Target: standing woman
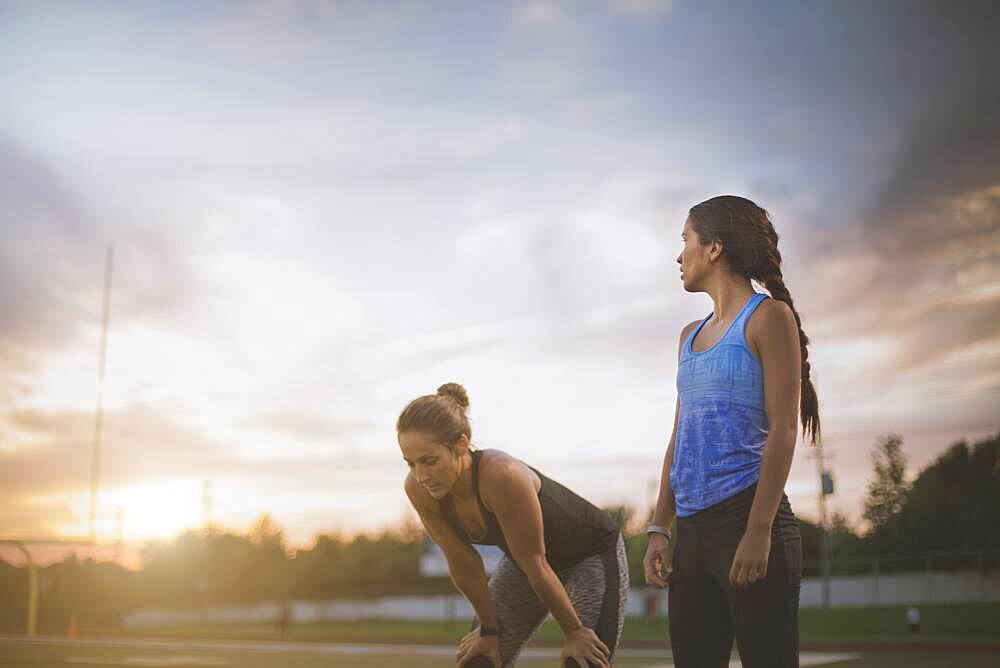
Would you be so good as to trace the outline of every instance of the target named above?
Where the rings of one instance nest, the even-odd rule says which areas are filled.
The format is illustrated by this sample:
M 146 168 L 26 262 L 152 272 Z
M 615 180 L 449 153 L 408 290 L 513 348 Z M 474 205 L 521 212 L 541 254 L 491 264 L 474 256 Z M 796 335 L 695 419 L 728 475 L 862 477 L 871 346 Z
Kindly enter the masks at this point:
M 474 608 L 478 621 L 475 629 L 462 639 L 457 657 L 459 666 L 512 666 L 524 644 L 550 611 L 565 635 L 560 662 L 572 666 L 609 666 L 622 631 L 629 572 L 621 533 L 610 516 L 576 494 L 501 450 L 472 450 L 467 393 L 461 385 L 450 383 L 441 386 L 435 395 L 422 396 L 409 403 L 397 420 L 398 443 L 410 470 L 404 488 L 429 535 L 444 552 L 452 580 Z M 488 582 L 482 561 L 472 544 L 498 545 L 505 554 Z
M 677 259 L 685 291 L 709 293 L 715 308 L 704 320 L 690 323 L 681 331 L 677 379 L 678 399 L 673 432 L 665 455 L 658 498 L 644 562 L 645 578 L 650 585 L 669 586 L 669 622 L 674 664 L 679 668 L 727 667 L 734 637 L 744 666 L 751 668 L 798 667 L 798 606 L 802 556 L 799 531 L 784 490 L 798 433 L 799 413 L 805 435 L 815 442 L 820 430 L 817 400 L 809 375 L 807 339 L 782 276 L 778 237 L 766 211 L 748 199 L 722 195 L 693 206 L 683 229 L 684 248 Z M 668 548 L 669 526 L 677 515 L 676 549 L 672 558 Z M 751 280 L 763 285 L 771 297 L 755 292 Z

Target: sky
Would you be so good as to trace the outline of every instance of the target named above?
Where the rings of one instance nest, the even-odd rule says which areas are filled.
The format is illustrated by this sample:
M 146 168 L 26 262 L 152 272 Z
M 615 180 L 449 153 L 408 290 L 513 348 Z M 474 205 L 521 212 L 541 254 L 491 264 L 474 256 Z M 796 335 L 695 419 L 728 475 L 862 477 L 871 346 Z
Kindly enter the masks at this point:
M 96 532 L 105 544 L 119 534 L 132 547 L 204 525 L 206 482 L 211 523 L 242 532 L 267 511 L 295 546 L 308 546 L 317 534 L 377 531 L 412 518 L 401 485 L 407 471 L 395 442 L 394 420 L 407 401 L 451 380 L 463 383 L 470 394 L 474 444 L 506 450 L 599 504 L 651 504 L 674 412 L 677 336 L 684 325 L 711 312 L 710 297 L 682 290 L 675 260 L 689 207 L 722 192 L 749 197 L 769 210 L 780 238 L 785 278 L 809 336 L 828 461 L 838 485 L 829 506 L 858 522 L 874 443 L 889 431 L 902 434 L 911 477 L 958 439 L 977 439 L 1000 430 L 1000 54 L 994 45 L 1000 14 L 989 2 L 692 2 L 661 0 L 364 3 L 315 0 L 132 3 L 0 2 L 0 508 L 0 538 L 86 536 L 97 399 L 105 254 L 114 251 Z M 816 519 L 818 480 L 808 444 L 800 441 L 786 489 L 798 514 Z

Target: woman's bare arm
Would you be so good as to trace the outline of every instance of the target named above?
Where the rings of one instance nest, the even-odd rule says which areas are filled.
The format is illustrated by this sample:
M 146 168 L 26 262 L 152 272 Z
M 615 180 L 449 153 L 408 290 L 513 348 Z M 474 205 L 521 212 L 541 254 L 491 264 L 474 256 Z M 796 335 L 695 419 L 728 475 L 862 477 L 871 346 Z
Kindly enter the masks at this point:
M 670 472 L 672 468 L 679 416 L 680 398 L 675 401 L 675 412 L 672 430 L 662 464 L 659 491 L 653 517 L 653 524 L 664 527 L 669 527 L 673 521 L 676 513 L 675 499 L 670 481 Z M 666 538 L 652 533 L 644 560 L 644 573 L 647 583 L 655 586 L 664 587 L 668 585 L 672 566 Z M 682 329 L 678 346 L 678 362 L 680 359 L 684 342 L 701 321 L 694 321 Z
M 768 435 L 763 452 L 760 474 L 748 519 L 746 532 L 737 550 L 730 574 L 730 582 L 736 586 L 744 586 L 766 575 L 771 529 L 786 483 L 793 457 L 797 436 L 798 409 L 801 383 L 801 351 L 798 334 L 798 328 L 791 310 L 783 301 L 767 300 L 758 309 L 758 317 L 752 318 L 747 326 L 747 340 L 760 359 L 763 370 L 765 409 L 768 425 Z
M 535 486 L 533 473 L 522 463 L 512 458 L 506 457 L 492 463 L 488 472 L 481 479 L 481 487 L 484 496 L 496 516 L 515 561 L 527 577 L 532 587 L 549 610 L 562 630 L 566 633 L 579 629 L 582 625 L 563 586 L 546 559 L 542 511 Z
M 454 584 L 469 601 L 483 626 L 497 627 L 497 618 L 488 589 L 486 573 L 480 555 L 469 542 L 460 536 L 441 514 L 439 504 L 409 475 L 405 484 L 406 492 L 424 527 L 432 539 L 442 550 L 447 561 L 450 575 Z
M 565 636 L 561 660 L 572 656 L 581 665 L 592 665 L 604 668 L 609 666 L 610 650 L 594 631 L 583 626 L 564 587 L 546 558 L 542 510 L 535 484 L 535 474 L 524 464 L 510 457 L 504 456 L 492 462 L 485 472 L 482 467 L 480 482 L 483 499 L 491 508 L 497 518 L 513 558 L 527 578 L 532 588 L 559 625 Z

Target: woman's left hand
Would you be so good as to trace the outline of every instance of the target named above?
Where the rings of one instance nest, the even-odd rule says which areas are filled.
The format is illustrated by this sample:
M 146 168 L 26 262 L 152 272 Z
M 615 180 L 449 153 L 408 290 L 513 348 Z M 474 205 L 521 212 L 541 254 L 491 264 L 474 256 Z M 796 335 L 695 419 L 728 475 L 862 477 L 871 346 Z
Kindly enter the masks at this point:
M 499 644 L 497 635 L 482 637 L 478 626 L 460 640 L 459 649 L 456 658 L 458 666 L 462 666 L 468 661 L 477 656 L 486 656 L 495 666 L 499 667 Z
M 755 529 L 747 528 L 736 550 L 729 576 L 730 583 L 735 587 L 741 588 L 766 577 L 771 542 L 770 527 L 766 529 Z

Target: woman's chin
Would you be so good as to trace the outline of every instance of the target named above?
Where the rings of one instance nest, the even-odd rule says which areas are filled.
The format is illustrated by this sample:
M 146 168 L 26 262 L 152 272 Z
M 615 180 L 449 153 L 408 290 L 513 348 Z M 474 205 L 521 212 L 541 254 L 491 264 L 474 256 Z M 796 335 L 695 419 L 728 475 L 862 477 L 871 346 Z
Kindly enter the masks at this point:
M 689 280 L 688 278 L 682 277 L 682 285 L 685 291 L 691 293 L 703 292 L 704 290 L 700 288 L 694 280 Z

